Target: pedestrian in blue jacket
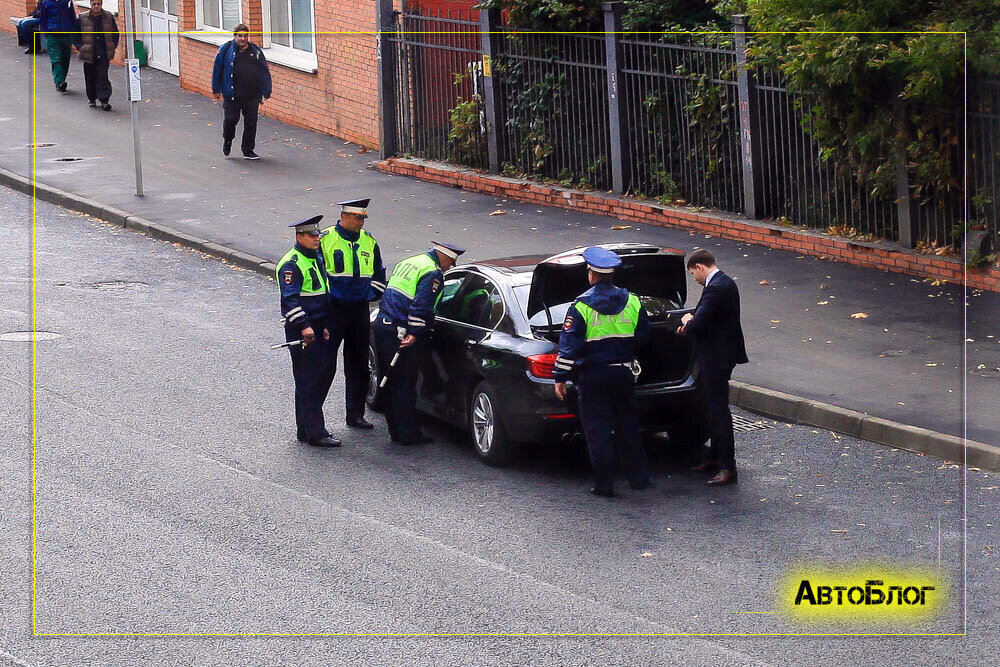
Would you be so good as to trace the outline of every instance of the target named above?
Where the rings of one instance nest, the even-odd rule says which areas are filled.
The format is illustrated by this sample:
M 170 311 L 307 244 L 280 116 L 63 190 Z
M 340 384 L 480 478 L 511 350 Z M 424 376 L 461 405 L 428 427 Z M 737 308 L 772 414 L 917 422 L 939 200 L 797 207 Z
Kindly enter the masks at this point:
M 61 92 L 66 92 L 67 88 L 66 78 L 68 74 L 72 47 L 72 33 L 76 17 L 76 13 L 72 0 L 41 0 L 38 5 L 39 31 L 46 33 L 46 47 L 50 58 L 52 75 L 56 89 Z
M 237 124 L 242 113 L 244 123 L 241 148 L 244 158 L 250 160 L 261 159 L 254 151 L 259 106 L 271 96 L 271 79 L 265 57 L 261 49 L 249 41 L 249 27 L 240 23 L 234 30 L 234 39 L 221 46 L 214 61 L 212 81 L 213 95 L 224 104 L 223 137 L 223 155 L 229 156 Z

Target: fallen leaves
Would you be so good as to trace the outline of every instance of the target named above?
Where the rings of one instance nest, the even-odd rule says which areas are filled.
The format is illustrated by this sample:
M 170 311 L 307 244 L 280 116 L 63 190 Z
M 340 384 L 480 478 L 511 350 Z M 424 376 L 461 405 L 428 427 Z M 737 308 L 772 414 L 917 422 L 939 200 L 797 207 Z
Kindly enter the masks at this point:
M 771 283 L 767 280 L 761 280 L 759 284 L 763 286 L 766 286 L 770 284 Z
M 650 552 L 643 552 L 640 556 L 643 558 L 649 558 L 653 556 L 654 554 Z
M 820 301 L 822 302 L 817 302 L 817 305 L 828 305 L 829 303 L 829 301 Z
M 506 215 L 506 211 L 501 209 L 497 209 L 488 214 L 490 217 L 495 216 Z
M 614 230 L 623 230 L 630 229 L 632 225 L 614 225 L 609 229 Z
M 853 313 L 851 316 L 852 319 L 865 319 L 869 317 L 870 316 L 866 313 L 862 312 L 856 312 L 858 313 Z
M 846 534 L 848 531 L 845 529 L 831 529 L 831 533 L 838 534 Z

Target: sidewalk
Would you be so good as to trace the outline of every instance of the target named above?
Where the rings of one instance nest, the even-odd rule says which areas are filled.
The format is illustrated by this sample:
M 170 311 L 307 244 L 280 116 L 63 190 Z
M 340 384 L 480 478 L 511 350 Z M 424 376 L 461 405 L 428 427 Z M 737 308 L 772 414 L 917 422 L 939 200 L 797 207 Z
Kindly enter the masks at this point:
M 790 400 L 743 388 L 733 394 L 752 398 L 760 411 L 781 415 L 794 404 L 798 419 L 815 408 L 802 408 L 802 401 L 814 401 L 953 436 L 963 435 L 963 377 L 968 383 L 968 439 L 993 444 L 1000 443 L 1000 294 L 970 292 L 968 314 L 968 374 L 963 372 L 962 285 L 937 285 L 912 278 L 669 229 L 634 224 L 627 230 L 612 230 L 619 220 L 507 201 L 366 169 L 378 154 L 334 138 L 260 118 L 257 152 L 264 158 L 255 163 L 221 155 L 221 108 L 211 100 L 180 90 L 176 78 L 152 69 L 143 69 L 142 138 L 144 198 L 134 196 L 131 136 L 122 69 L 113 67 L 114 111 L 107 113 L 87 108 L 79 62 L 72 62 L 68 95 L 55 93 L 48 79 L 48 62 L 44 55 L 38 59 L 36 141 L 55 145 L 37 149 L 36 181 L 237 251 L 273 261 L 290 247 L 289 223 L 321 212 L 332 225 L 339 209 L 332 203 L 350 197 L 372 196 L 368 229 L 379 239 L 387 265 L 424 248 L 433 237 L 469 247 L 468 259 L 559 250 L 601 241 L 642 240 L 689 251 L 696 246 L 709 247 L 740 286 L 750 363 L 738 368 L 733 380 L 789 394 Z M 0 100 L 0 167 L 30 179 L 31 175 L 31 60 L 16 47 L 13 35 L 0 38 L 0 58 L 12 65 L 0 71 L 0 85 L 11 93 Z M 689 281 L 688 304 L 695 304 L 701 288 Z M 882 422 L 869 419 L 868 434 L 873 440 Z

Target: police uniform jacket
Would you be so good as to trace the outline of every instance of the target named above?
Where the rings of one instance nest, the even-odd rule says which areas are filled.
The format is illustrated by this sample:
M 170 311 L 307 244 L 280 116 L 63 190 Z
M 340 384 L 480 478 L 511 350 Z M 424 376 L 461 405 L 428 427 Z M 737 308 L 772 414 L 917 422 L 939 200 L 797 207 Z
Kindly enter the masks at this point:
M 434 321 L 434 305 L 443 282 L 443 273 L 440 268 L 436 252 L 432 250 L 400 261 L 395 267 L 380 304 L 380 317 L 399 327 L 404 327 L 408 335 L 420 336 Z
M 610 283 L 598 283 L 580 296 L 568 309 L 560 338 L 557 358 L 555 362 L 554 378 L 558 382 L 567 382 L 574 370 L 586 366 L 596 366 L 631 362 L 635 357 L 638 349 L 648 341 L 650 334 L 649 319 L 640 303 L 635 313 L 634 332 L 610 335 L 594 340 L 587 340 L 587 327 L 596 325 L 596 320 L 608 317 L 621 324 L 623 330 L 630 329 L 633 308 L 629 308 L 630 294 L 626 289 L 617 287 Z
M 329 279 L 330 300 L 335 304 L 349 304 L 366 303 L 380 299 L 386 287 L 386 270 L 381 257 L 379 247 L 373 236 L 363 229 L 359 232 L 353 232 L 345 229 L 338 223 L 333 230 L 322 237 L 320 246 Z
M 316 331 L 316 326 L 322 326 L 327 313 L 328 288 L 322 254 L 317 251 L 307 249 L 296 243 L 294 247 L 280 260 L 276 270 L 276 276 L 280 289 L 280 305 L 282 314 L 286 321 L 286 326 L 297 332 L 301 332 L 304 328 L 311 327 L 317 335 L 321 335 L 321 331 Z

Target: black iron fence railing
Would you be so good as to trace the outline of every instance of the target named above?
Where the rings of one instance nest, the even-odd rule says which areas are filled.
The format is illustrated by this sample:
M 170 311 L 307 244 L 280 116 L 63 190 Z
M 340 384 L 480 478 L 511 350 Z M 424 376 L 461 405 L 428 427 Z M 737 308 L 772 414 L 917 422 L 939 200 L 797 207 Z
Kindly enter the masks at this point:
M 857 237 L 892 240 L 908 247 L 951 244 L 963 227 L 967 204 L 969 224 L 999 233 L 1000 214 L 1000 81 L 971 81 L 966 127 L 960 113 L 955 113 L 955 135 L 968 137 L 967 194 L 958 181 L 945 192 L 915 196 L 907 169 L 898 170 L 896 196 L 876 196 L 833 159 L 824 159 L 796 102 L 804 97 L 789 92 L 778 74 L 747 65 L 746 48 L 751 37 L 741 17 L 735 18 L 734 33 L 656 36 L 655 41 L 621 34 L 621 3 L 607 4 L 604 34 L 530 34 L 503 26 L 498 12 L 484 11 L 456 18 L 393 12 L 391 0 L 380 0 L 379 66 L 383 156 L 406 155 L 455 162 L 495 173 L 523 174 L 573 187 L 615 191 L 675 204 L 708 207 Z M 953 160 L 962 166 L 962 144 L 955 144 Z

